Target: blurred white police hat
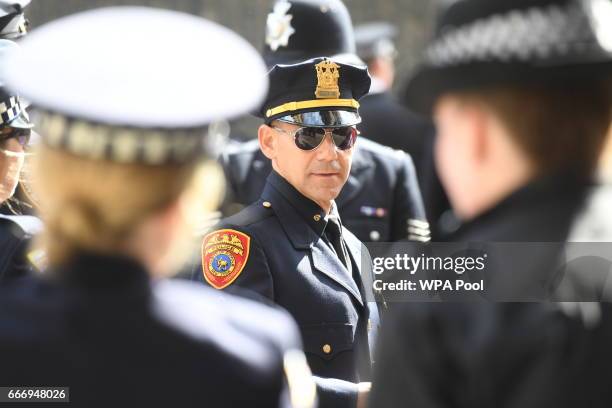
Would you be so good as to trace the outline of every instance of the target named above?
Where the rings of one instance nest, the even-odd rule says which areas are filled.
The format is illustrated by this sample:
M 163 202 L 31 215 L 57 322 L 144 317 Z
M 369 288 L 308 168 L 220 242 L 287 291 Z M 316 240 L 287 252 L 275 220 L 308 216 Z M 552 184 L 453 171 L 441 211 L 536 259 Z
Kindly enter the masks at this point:
M 266 68 L 255 49 L 237 34 L 222 26 L 199 17 L 168 10 L 126 6 L 91 10 L 55 20 L 36 29 L 20 43 L 22 50 L 11 57 L 6 66 L 5 77 L 7 84 L 42 110 L 40 129 L 44 143 L 79 155 L 123 162 L 143 162 L 152 164 L 190 160 L 205 150 L 210 150 L 203 135 L 208 125 L 216 120 L 238 116 L 258 106 L 267 91 Z
M 19 52 L 19 46 L 15 42 L 8 40 L 0 39 L 0 127 L 9 126 L 15 128 L 31 129 L 34 126 L 30 120 L 26 110 L 26 105 L 22 99 L 16 93 L 11 91 L 4 86 L 3 75 L 3 70 L 11 55 L 15 55 L 16 52 Z

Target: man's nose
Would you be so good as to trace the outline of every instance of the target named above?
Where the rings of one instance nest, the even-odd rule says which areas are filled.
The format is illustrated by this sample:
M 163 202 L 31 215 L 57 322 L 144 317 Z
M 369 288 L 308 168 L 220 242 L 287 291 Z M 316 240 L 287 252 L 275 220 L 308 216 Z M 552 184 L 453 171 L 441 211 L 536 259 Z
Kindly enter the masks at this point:
M 329 161 L 337 159 L 338 155 L 338 149 L 332 140 L 332 136 L 331 131 L 326 131 L 326 133 L 323 141 L 321 145 L 317 150 L 317 159 L 324 161 Z

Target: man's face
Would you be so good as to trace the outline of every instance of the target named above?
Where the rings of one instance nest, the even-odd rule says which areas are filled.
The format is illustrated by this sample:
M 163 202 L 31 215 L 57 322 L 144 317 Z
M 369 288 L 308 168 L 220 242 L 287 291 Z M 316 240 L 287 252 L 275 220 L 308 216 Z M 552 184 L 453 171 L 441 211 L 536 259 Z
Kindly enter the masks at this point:
M 311 199 L 325 209 L 329 204 L 329 202 L 337 197 L 348 178 L 352 162 L 353 148 L 346 150 L 340 150 L 335 146 L 328 132 L 322 142 L 315 150 L 305 151 L 297 147 L 292 136 L 299 127 L 295 125 L 282 122 L 274 122 L 272 126 L 286 130 L 289 134 L 269 127 L 263 130 L 272 139 L 270 153 L 264 152 L 272 161 L 274 169 L 284 178 L 305 196 Z
M 16 139 L 9 139 L 4 141 L 0 142 L 0 203 L 11 197 L 14 193 L 19 180 L 19 175 L 25 158 L 19 153 L 23 153 L 23 149 Z

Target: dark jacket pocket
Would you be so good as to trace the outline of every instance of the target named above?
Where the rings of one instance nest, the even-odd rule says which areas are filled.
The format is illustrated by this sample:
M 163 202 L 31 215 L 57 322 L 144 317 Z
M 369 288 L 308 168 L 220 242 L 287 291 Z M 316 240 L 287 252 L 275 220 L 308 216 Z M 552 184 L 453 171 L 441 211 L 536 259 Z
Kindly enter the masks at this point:
M 309 354 L 315 355 L 327 361 L 334 359 L 339 353 L 354 349 L 354 325 L 347 323 L 322 323 L 316 324 L 304 325 L 300 327 L 303 339 L 305 352 Z

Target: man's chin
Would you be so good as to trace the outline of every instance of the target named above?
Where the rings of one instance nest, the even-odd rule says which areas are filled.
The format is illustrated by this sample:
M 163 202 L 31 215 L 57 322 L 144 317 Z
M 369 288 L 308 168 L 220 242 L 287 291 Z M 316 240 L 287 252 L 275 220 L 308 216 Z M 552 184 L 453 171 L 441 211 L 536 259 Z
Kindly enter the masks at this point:
M 341 188 L 322 188 L 317 191 L 318 195 L 317 193 L 318 200 L 323 201 L 330 201 L 335 200 L 338 196 L 341 190 Z

